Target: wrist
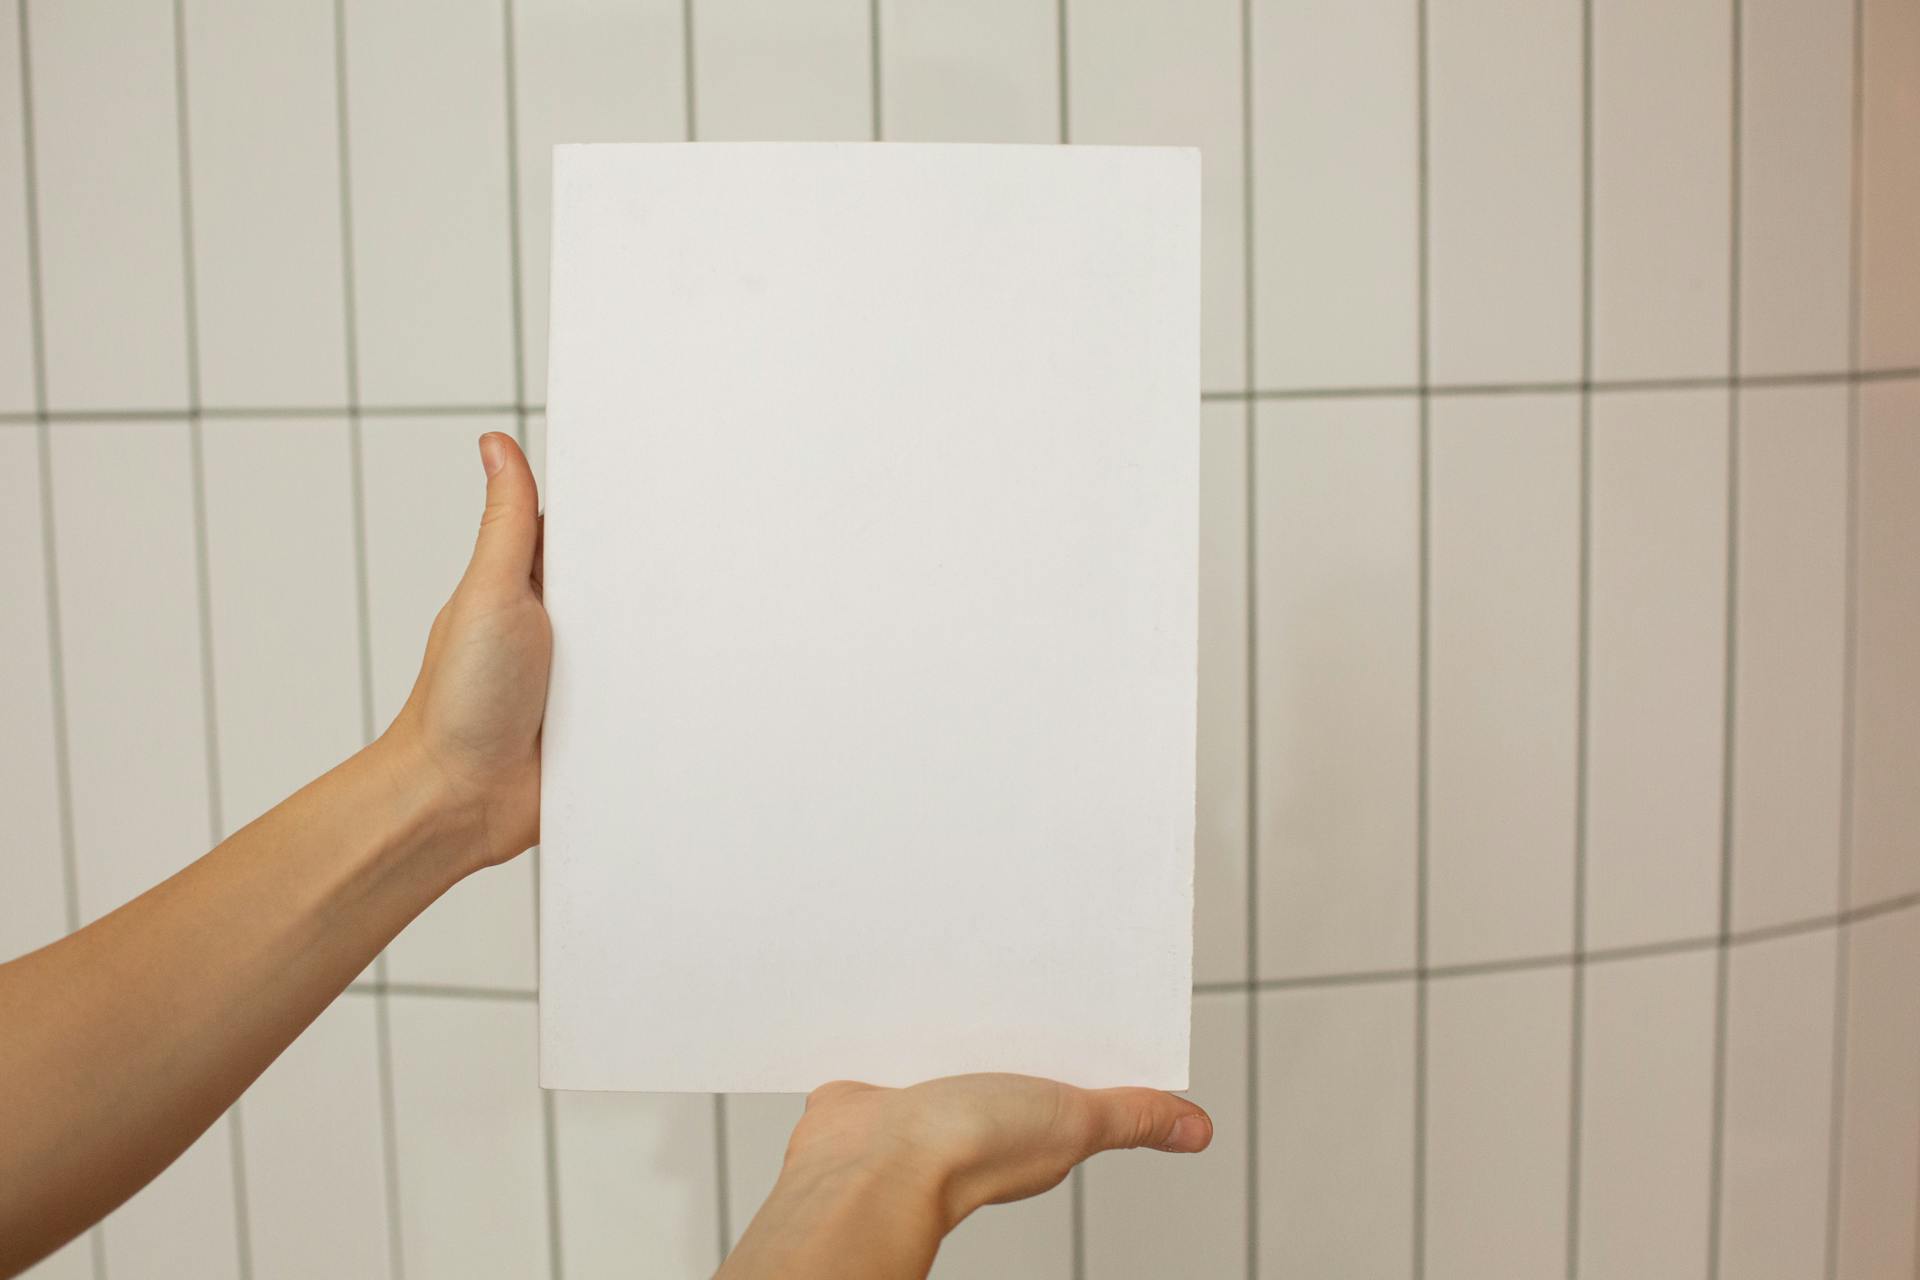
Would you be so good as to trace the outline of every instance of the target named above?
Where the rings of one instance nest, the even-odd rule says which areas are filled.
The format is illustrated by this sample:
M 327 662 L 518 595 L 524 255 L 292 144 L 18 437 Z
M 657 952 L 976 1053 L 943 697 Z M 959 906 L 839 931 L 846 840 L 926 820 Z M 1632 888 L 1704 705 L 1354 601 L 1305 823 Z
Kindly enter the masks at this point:
M 720 1274 L 727 1280 L 746 1280 L 750 1277 L 833 1277 L 838 1280 L 925 1275 L 951 1223 L 948 1218 L 941 1180 L 917 1164 L 895 1159 L 863 1158 L 841 1162 L 790 1161 L 782 1171 L 776 1185 Z
M 458 787 L 404 720 L 399 720 L 359 754 L 377 781 L 383 796 L 384 826 L 390 851 L 400 859 L 417 865 L 423 873 L 442 879 L 448 887 L 484 864 L 484 818 L 479 809 Z

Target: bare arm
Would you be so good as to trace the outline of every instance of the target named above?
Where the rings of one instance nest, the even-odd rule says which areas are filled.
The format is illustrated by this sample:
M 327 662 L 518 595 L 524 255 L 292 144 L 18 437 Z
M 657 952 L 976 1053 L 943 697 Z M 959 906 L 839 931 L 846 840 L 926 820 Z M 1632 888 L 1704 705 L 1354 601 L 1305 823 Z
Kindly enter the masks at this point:
M 59 942 L 0 966 L 0 1275 L 13 1275 L 84 1230 L 134 1193 L 190 1145 L 407 923 L 467 873 L 516 856 L 538 838 L 539 735 L 551 638 L 540 596 L 539 527 L 534 479 L 517 447 L 496 433 L 481 440 L 488 477 L 486 511 L 471 564 L 433 628 L 422 671 L 405 708 L 381 738 L 152 890 Z

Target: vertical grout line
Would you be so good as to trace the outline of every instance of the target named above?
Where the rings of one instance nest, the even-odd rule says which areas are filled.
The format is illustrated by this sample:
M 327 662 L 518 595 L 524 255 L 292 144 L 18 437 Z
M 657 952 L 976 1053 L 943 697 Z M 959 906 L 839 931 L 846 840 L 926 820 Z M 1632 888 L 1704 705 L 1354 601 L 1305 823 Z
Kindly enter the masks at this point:
M 1429 981 L 1429 801 L 1431 729 L 1431 480 L 1432 466 L 1429 163 L 1429 12 L 1427 0 L 1415 0 L 1416 76 L 1416 251 L 1418 420 L 1417 425 L 1417 617 L 1415 827 L 1415 950 L 1411 1242 L 1411 1274 L 1414 1280 L 1424 1279 L 1427 1196 Z
M 715 1183 L 717 1202 L 716 1222 L 718 1241 L 718 1257 L 723 1264 L 731 1249 L 733 1236 L 730 1209 L 729 1180 L 727 1094 L 716 1093 L 712 1095 L 715 1168 Z
M 1245 1258 L 1247 1280 L 1258 1277 L 1260 1260 L 1260 996 L 1255 986 L 1259 976 L 1259 873 L 1260 827 L 1258 601 L 1258 406 L 1251 392 L 1257 384 L 1255 270 L 1255 172 L 1253 138 L 1255 107 L 1252 0 L 1242 0 L 1240 18 L 1242 234 L 1243 262 L 1243 383 L 1248 393 L 1244 407 L 1243 498 L 1246 525 L 1245 566 L 1246 787 L 1245 838 L 1245 953 L 1247 990 L 1245 1016 L 1247 1091 L 1245 1102 L 1247 1118 Z M 1065 54 L 1063 1 L 1063 72 Z M 1063 77 L 1063 129 L 1065 104 Z
M 1841 769 L 1841 798 L 1836 901 L 1843 923 L 1836 931 L 1830 1085 L 1824 1276 L 1836 1280 L 1839 1264 L 1839 1222 L 1844 1189 L 1842 1184 L 1852 929 L 1844 920 L 1851 902 L 1856 712 L 1859 515 L 1861 445 L 1859 384 L 1864 151 L 1865 10 L 1863 0 L 1855 0 L 1852 9 L 1852 109 L 1850 127 L 1850 183 L 1846 413 L 1846 533 L 1844 573 Z
M 1712 1063 L 1712 1099 L 1707 1234 L 1707 1280 L 1718 1280 L 1721 1272 L 1728 1057 L 1729 995 L 1734 864 L 1734 808 L 1737 704 L 1740 496 L 1741 353 L 1741 292 L 1744 72 L 1744 26 L 1741 0 L 1730 1 L 1728 342 L 1727 359 L 1731 385 L 1727 392 L 1726 555 L 1724 604 L 1723 739 L 1721 799 L 1721 834 Z
M 1571 1280 L 1579 1275 L 1582 1114 L 1584 1107 L 1586 891 L 1591 614 L 1593 298 L 1594 77 L 1593 0 L 1583 0 L 1581 20 L 1581 183 L 1579 461 L 1579 540 L 1575 711 L 1576 731 L 1574 809 L 1573 957 L 1570 972 L 1570 1021 L 1568 1136 L 1566 1191 L 1566 1275 Z
M 1057 112 L 1060 144 L 1071 143 L 1071 123 L 1069 81 L 1069 43 L 1068 0 L 1056 0 Z
M 225 838 L 218 722 L 218 694 L 212 618 L 206 472 L 198 321 L 197 266 L 192 188 L 192 162 L 184 0 L 172 4 L 178 165 L 188 401 L 187 417 L 196 580 L 196 609 L 199 632 L 208 827 L 210 838 L 217 842 Z M 242 1280 L 251 1280 L 253 1265 L 245 1140 L 243 1099 L 235 1099 L 227 1113 L 238 1272 Z
M 869 0 L 868 12 L 869 20 L 870 100 L 871 132 L 872 140 L 878 142 L 884 138 L 884 130 L 881 49 L 881 0 Z
M 39 227 L 36 132 L 34 116 L 29 8 L 31 0 L 20 0 L 17 14 L 21 107 L 24 219 L 27 244 L 28 291 L 37 465 L 41 506 L 43 586 L 46 612 L 50 694 L 65 927 L 69 934 L 80 926 L 79 884 L 71 778 L 71 765 L 58 568 L 51 432 L 47 386 L 44 298 Z M 103 1228 L 96 1223 L 87 1233 L 90 1268 L 95 1280 L 106 1280 L 107 1271 Z
M 516 62 L 514 0 L 502 0 L 503 47 L 503 91 L 505 114 L 505 149 L 508 225 L 508 247 L 516 441 L 524 448 L 526 444 L 526 386 L 521 232 L 521 201 L 518 155 L 517 69 Z
M 354 243 L 345 0 L 334 0 L 336 122 L 343 309 L 344 368 L 348 402 L 348 438 L 350 458 L 362 739 L 371 743 L 376 725 L 372 678 L 372 652 L 365 482 L 365 458 L 358 357 L 356 261 Z M 376 1056 L 381 1112 L 381 1133 L 388 1250 L 389 1280 L 403 1280 L 405 1272 L 400 1192 L 395 1078 L 386 955 L 384 951 L 374 961 L 376 990 L 374 998 Z
M 683 85 L 686 140 L 690 142 L 697 140 L 696 88 L 694 44 L 694 0 L 682 0 L 683 43 Z

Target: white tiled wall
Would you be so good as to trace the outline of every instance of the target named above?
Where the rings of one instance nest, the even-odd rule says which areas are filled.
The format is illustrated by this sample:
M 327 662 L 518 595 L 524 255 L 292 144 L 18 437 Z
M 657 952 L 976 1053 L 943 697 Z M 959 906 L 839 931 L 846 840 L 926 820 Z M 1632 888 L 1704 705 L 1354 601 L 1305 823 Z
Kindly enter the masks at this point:
M 479 503 L 473 436 L 497 428 L 543 440 L 548 149 L 554 141 L 782 138 L 1182 144 L 1201 149 L 1204 177 L 1201 639 L 1194 1092 L 1218 1122 L 1210 1154 L 1109 1156 L 1033 1203 L 985 1210 L 953 1237 L 941 1277 L 1488 1276 L 1910 1277 L 1920 1193 L 1920 650 L 1920 8 L 1904 0 L 269 0 L 0 0 L 0 805 L 8 815 L 0 954 L 24 952 L 119 904 L 365 741 L 405 698 L 431 618 L 466 560 Z M 706 1276 L 770 1187 L 799 1099 L 542 1094 L 534 1087 L 532 858 L 477 876 L 423 916 L 177 1166 L 36 1278 Z

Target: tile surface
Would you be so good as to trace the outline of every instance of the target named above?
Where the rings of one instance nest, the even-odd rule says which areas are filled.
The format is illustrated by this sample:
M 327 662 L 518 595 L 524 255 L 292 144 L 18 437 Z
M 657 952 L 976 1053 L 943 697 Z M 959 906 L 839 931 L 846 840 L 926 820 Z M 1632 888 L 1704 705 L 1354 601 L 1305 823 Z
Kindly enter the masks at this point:
M 186 323 L 173 14 L 166 4 L 123 0 L 119 3 L 33 5 L 29 31 L 45 338 L 48 405 L 58 409 L 176 409 L 187 404 Z
M 1577 0 L 1469 0 L 1428 9 L 1428 170 L 1431 375 L 1441 383 L 1563 380 L 1578 377 L 1580 361 L 1581 167 L 1581 7 Z
M 19 0 L 7 0 L 0 4 L 0 194 L 0 260 L 0 412 L 32 411 L 36 404 L 31 295 L 31 265 L 28 250 L 27 217 L 28 212 L 21 82 L 22 61 L 19 37 Z
M 1256 408 L 1256 645 L 1260 966 L 1264 977 L 1278 977 L 1409 966 L 1413 962 L 1417 682 L 1417 431 L 1413 402 L 1396 399 L 1321 403 L 1263 403 Z
M 1247 978 L 1247 880 L 1249 855 L 1249 772 L 1247 510 L 1246 438 L 1251 416 L 1243 404 L 1204 405 L 1201 416 L 1198 723 L 1194 954 L 1194 977 L 1197 982 L 1229 981 Z
M 242 1099 L 248 1232 L 254 1275 L 300 1280 L 348 1276 L 379 1280 L 391 1275 L 385 1133 L 379 1074 L 375 999 L 350 993 L 333 1003 L 263 1074 Z
M 882 0 L 879 6 L 882 98 L 882 136 L 889 141 L 966 142 L 1054 142 L 1061 137 L 1057 0 L 977 0 L 965 5 L 930 5 L 910 0 Z
M 646 1274 L 666 1280 L 700 1280 L 719 1266 L 713 1106 L 709 1096 L 555 1092 L 551 1094 L 558 1182 L 561 1254 L 567 1274 L 580 1276 L 615 1275 L 645 1259 Z
M 1258 1228 L 1260 1276 L 1338 1276 L 1364 1280 L 1405 1277 L 1410 1265 L 1413 1163 L 1414 1003 L 1412 983 L 1398 982 L 1260 994 L 1259 1156 L 1261 1183 Z
M 870 14 L 870 0 L 697 0 L 693 5 L 693 58 L 695 85 L 694 137 L 704 141 L 870 140 L 874 133 Z
M 1573 395 L 1436 399 L 1431 406 L 1429 478 L 1428 789 L 1428 959 L 1442 965 L 1565 952 L 1572 943 L 1579 636 L 1579 405 Z
M 1920 10 L 1905 0 L 1862 0 L 1863 56 L 1860 198 L 1860 361 L 1865 368 L 1920 367 L 1920 256 L 1912 248 L 1920 239 L 1920 149 L 1911 144 L 1920 131 Z
M 1245 1266 L 1248 1239 L 1247 1200 L 1244 1189 L 1248 1145 L 1247 1082 L 1248 1069 L 1247 994 L 1197 994 L 1193 1012 L 1193 1087 L 1187 1095 L 1207 1109 L 1214 1122 L 1214 1139 L 1207 1151 L 1196 1156 L 1173 1156 L 1148 1150 L 1101 1155 L 1085 1166 L 1085 1230 L 1086 1274 L 1108 1280 L 1156 1280 L 1162 1276 L 1229 1276 Z
M 1818 933 L 1740 947 L 1731 952 L 1727 1006 L 1725 1109 L 1720 1216 L 1720 1274 L 1751 1280 L 1778 1280 L 1823 1274 L 1825 1266 L 1828 1146 L 1832 1090 L 1835 935 Z
M 1260 110 L 1253 143 L 1255 248 L 1252 272 L 1258 312 L 1255 383 L 1262 388 L 1406 385 L 1417 379 L 1417 187 L 1416 10 L 1412 5 L 1352 4 L 1337 0 L 1253 0 L 1252 94 Z
M 1730 219 L 1731 0 L 1619 0 L 1593 7 L 1593 372 L 1602 379 L 1719 375 L 1727 370 Z
M 1473 1280 L 1490 1276 L 1556 1275 L 1565 1262 L 1570 1078 L 1571 983 L 1567 970 L 1554 969 L 1435 981 L 1430 984 L 1427 1056 L 1426 1220 L 1424 1274 L 1434 1280 Z
M 535 1010 L 533 1004 L 394 995 L 390 1001 L 401 1234 L 405 1275 L 518 1280 L 548 1276 L 549 1241 L 542 1110 L 535 1069 Z
M 324 0 L 282 0 L 246 5 L 192 0 L 184 6 L 193 225 L 200 376 L 204 404 L 219 406 L 339 406 L 347 397 L 337 80 L 333 5 Z
M 519 199 L 520 316 L 528 402 L 538 404 L 545 400 L 552 147 L 557 143 L 671 141 L 687 136 L 682 0 L 646 0 L 638 4 L 606 0 L 516 0 L 511 7 L 514 33 L 516 134 Z
M 361 402 L 376 405 L 512 404 L 516 396 L 503 11 L 456 0 L 429 0 L 399 5 L 370 0 L 348 0 L 343 10 L 357 350 Z
M 1915 660 L 1914 636 L 1920 635 L 1920 581 L 1913 569 L 1920 561 L 1920 507 L 1915 497 L 1920 481 L 1920 379 L 1860 387 L 1857 533 L 1852 832 L 1850 904 L 1864 905 L 1920 889 L 1920 789 L 1913 780 L 1920 775 L 1920 663 Z
M 80 919 L 88 922 L 144 891 L 205 852 L 212 842 L 193 508 L 193 480 L 188 427 L 181 422 L 63 423 L 52 431 L 52 467 Z
M 1838 370 L 1848 365 L 1853 130 L 1853 6 L 1813 0 L 1742 0 L 1739 23 L 1741 39 L 1740 190 L 1740 369 L 1751 374 Z
M 270 421 L 222 420 L 203 423 L 209 589 L 223 836 L 247 823 L 360 748 L 363 743 L 358 589 L 356 585 L 353 473 L 348 424 L 340 419 Z
M 1721 844 L 1727 545 L 1727 402 L 1723 391 L 1608 394 L 1596 398 L 1592 408 L 1586 942 L 1601 948 L 1707 934 L 1717 926 Z
M 1920 1074 L 1920 1004 L 1914 1000 L 1914 978 L 1920 971 L 1920 916 L 1911 911 L 1853 925 L 1850 939 L 1839 1196 L 1837 1280 L 1870 1280 L 1913 1273 L 1917 1263 L 1916 1207 L 1920 1205 L 1920 1095 L 1913 1083 Z
M 1847 389 L 1840 386 L 1753 388 L 1740 393 L 1739 412 L 1732 771 L 1732 914 L 1736 929 L 1782 923 L 1833 911 L 1838 907 L 1847 614 L 1848 490 Z
M 1714 957 L 1705 951 L 1588 966 L 1586 981 L 1579 1182 L 1578 1274 L 1590 1280 L 1634 1280 L 1650 1276 L 1703 1275 L 1708 1251 L 1708 1199 L 1713 1085 Z
M 0 428 L 0 545 L 8 550 L 0 559 L 0 638 L 0 721 L 8 729 L 0 735 L 0 806 L 8 815 L 10 851 L 6 860 L 8 892 L 0 895 L 0 961 L 50 943 L 65 933 L 67 908 L 48 626 L 39 441 L 35 430 Z
M 1247 381 L 1245 168 L 1242 105 L 1242 5 L 1228 0 L 1067 0 L 1067 136 L 1076 144 L 1146 144 L 1196 146 L 1202 151 L 1202 385 L 1206 390 L 1236 389 Z

